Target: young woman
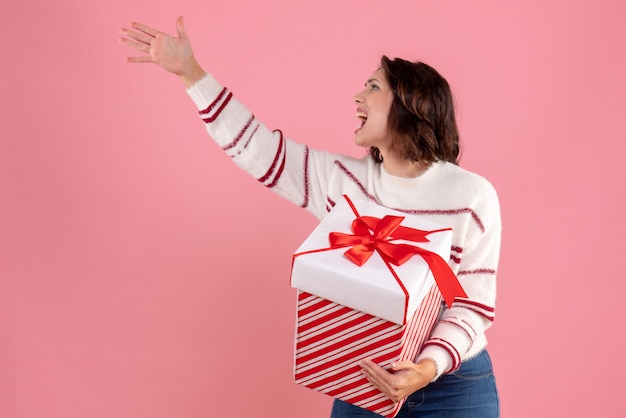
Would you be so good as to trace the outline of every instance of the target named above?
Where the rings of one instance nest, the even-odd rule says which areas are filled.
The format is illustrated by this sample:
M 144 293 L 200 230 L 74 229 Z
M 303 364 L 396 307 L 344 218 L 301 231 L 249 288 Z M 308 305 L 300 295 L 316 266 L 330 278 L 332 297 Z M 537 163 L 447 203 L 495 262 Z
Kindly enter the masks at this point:
M 368 379 L 394 401 L 408 398 L 397 417 L 474 417 L 487 418 L 499 416 L 499 402 L 490 360 L 486 350 L 485 331 L 494 319 L 496 269 L 499 255 L 501 226 L 498 198 L 494 189 L 486 179 L 458 167 L 459 143 L 452 96 L 447 81 L 428 65 L 383 57 L 380 66 L 365 83 L 365 88 L 354 96 L 357 117 L 362 123 L 355 133 L 355 143 L 369 151 L 369 156 L 359 159 L 319 151 L 285 138 L 281 131 L 270 131 L 225 88 L 200 67 L 195 58 L 181 16 L 176 23 L 178 36 L 174 37 L 138 23 L 131 23 L 131 29 L 122 29 L 122 43 L 144 54 L 127 58 L 132 63 L 154 63 L 179 77 L 196 105 L 209 133 L 234 162 L 268 188 L 321 219 L 326 215 L 343 194 L 369 199 L 380 205 L 420 216 L 453 229 L 451 266 L 469 297 L 455 300 L 451 308 L 444 307 L 430 337 L 415 360 L 396 362 L 390 372 L 367 360 L 362 360 L 361 367 Z M 331 417 L 373 417 L 378 415 L 336 399 Z

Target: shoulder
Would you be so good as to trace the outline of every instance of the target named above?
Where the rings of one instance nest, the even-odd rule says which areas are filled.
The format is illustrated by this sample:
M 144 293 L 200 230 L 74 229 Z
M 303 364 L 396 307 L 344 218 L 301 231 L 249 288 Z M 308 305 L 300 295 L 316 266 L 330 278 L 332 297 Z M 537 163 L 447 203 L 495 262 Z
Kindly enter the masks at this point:
M 492 198 L 497 200 L 497 194 L 496 190 L 490 181 L 483 176 L 454 164 L 446 162 L 437 162 L 435 165 L 439 179 L 448 190 L 453 190 L 462 195 L 473 194 L 477 194 L 486 198 Z
M 322 156 L 332 165 L 334 170 L 347 174 L 351 173 L 361 175 L 367 172 L 372 171 L 375 165 L 371 157 L 367 156 L 357 157 L 340 154 L 332 153 L 325 151 L 318 151 L 316 150 L 311 152 L 316 152 L 318 157 Z
M 451 206 L 462 207 L 467 209 L 476 216 L 484 220 L 485 223 L 495 222 L 499 222 L 500 214 L 500 206 L 497 192 L 491 182 L 481 175 L 451 163 L 439 162 L 434 165 L 436 177 L 435 186 L 440 194 L 441 200 L 446 202 Z

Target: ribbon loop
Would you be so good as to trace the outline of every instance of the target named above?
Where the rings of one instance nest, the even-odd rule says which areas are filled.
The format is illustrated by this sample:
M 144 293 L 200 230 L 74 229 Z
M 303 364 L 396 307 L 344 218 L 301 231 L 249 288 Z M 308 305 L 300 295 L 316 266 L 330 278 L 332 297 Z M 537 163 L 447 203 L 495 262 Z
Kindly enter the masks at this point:
M 445 229 L 425 231 L 400 225 L 406 217 L 400 216 L 386 215 L 381 219 L 369 216 L 360 216 L 355 207 L 348 197 L 344 196 L 356 216 L 352 223 L 353 234 L 334 232 L 329 233 L 330 248 L 351 247 L 343 254 L 351 261 L 360 266 L 366 263 L 376 250 L 391 269 L 390 263 L 399 267 L 414 255 L 419 255 L 427 262 L 446 303 L 450 307 L 457 296 L 467 298 L 466 294 L 446 261 L 437 254 L 417 246 L 404 243 L 394 243 L 393 240 L 403 240 L 415 242 L 429 242 L 428 235 L 433 233 L 451 229 Z M 403 285 L 392 270 L 393 275 L 404 290 Z

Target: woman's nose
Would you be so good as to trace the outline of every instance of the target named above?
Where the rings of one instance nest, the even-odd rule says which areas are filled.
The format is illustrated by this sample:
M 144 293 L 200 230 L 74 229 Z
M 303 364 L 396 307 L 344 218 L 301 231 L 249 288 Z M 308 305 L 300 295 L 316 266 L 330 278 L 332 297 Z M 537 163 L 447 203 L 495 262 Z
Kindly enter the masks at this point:
M 360 92 L 355 95 L 354 94 L 353 101 L 356 103 L 362 103 L 363 99 L 362 97 L 362 93 Z

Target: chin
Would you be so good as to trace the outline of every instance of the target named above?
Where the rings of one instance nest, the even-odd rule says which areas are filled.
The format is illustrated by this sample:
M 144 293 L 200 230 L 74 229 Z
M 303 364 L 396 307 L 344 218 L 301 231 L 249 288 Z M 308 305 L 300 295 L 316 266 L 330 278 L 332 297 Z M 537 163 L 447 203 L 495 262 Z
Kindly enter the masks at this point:
M 357 133 L 354 138 L 354 144 L 360 147 L 367 147 L 372 146 L 368 143 L 372 141 L 368 141 L 367 139 L 368 138 L 364 138 Z
M 356 131 L 354 138 L 354 143 L 358 146 L 366 148 L 375 147 L 379 148 L 383 147 L 391 141 L 383 134 L 374 133 L 370 132 Z

